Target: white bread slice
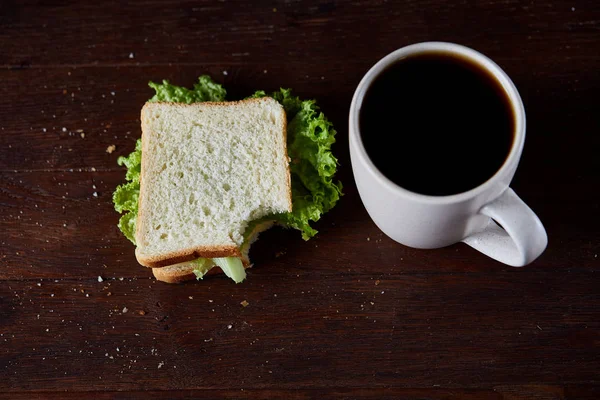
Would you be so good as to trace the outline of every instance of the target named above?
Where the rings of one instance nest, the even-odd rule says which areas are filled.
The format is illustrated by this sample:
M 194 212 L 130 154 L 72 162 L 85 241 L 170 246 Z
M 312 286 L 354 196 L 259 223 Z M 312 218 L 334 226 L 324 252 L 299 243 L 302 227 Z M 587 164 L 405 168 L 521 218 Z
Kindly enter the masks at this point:
M 292 209 L 289 164 L 286 145 L 286 115 L 281 105 L 273 99 L 267 97 L 236 102 L 183 104 L 177 103 L 146 103 L 142 110 L 142 158 L 139 203 L 136 231 L 136 256 L 139 263 L 152 268 L 168 266 L 199 258 L 240 257 L 244 231 L 248 222 L 270 214 L 288 212 Z
M 185 262 L 161 268 L 153 268 L 152 270 L 154 275 L 157 280 L 169 283 L 177 283 L 197 279 L 193 272 L 194 268 L 194 264 L 190 262 Z M 249 257 L 249 251 L 251 246 L 258 238 L 259 234 L 274 225 L 274 221 L 265 221 L 263 223 L 256 225 L 241 248 L 242 257 L 241 258 L 244 268 L 249 268 L 251 264 Z M 209 270 L 208 274 L 213 274 L 223 272 L 219 267 L 215 267 Z

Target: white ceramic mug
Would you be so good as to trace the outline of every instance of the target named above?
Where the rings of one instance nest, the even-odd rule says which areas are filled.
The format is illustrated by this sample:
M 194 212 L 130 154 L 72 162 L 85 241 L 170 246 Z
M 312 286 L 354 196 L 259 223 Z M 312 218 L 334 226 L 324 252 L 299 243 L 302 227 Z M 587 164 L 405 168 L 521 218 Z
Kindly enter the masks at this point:
M 349 115 L 349 142 L 352 167 L 359 194 L 371 218 L 382 231 L 394 240 L 405 245 L 417 248 L 439 248 L 462 241 L 470 246 L 494 259 L 512 266 L 524 266 L 538 257 L 547 246 L 547 234 L 539 218 L 509 187 L 517 167 L 524 145 L 526 125 L 524 106 L 516 87 L 504 71 L 490 59 L 475 50 L 456 44 L 441 42 L 426 42 L 411 45 L 392 52 L 373 66 L 362 79 L 354 94 Z M 378 75 L 388 66 L 403 58 L 419 53 L 440 51 L 457 54 L 490 72 L 501 84 L 510 99 L 516 120 L 514 140 L 508 156 L 501 168 L 484 183 L 463 193 L 445 196 L 430 196 L 411 192 L 393 183 L 376 168 L 366 152 L 361 139 L 359 116 L 365 93 Z M 398 118 L 398 129 L 402 128 L 401 114 Z

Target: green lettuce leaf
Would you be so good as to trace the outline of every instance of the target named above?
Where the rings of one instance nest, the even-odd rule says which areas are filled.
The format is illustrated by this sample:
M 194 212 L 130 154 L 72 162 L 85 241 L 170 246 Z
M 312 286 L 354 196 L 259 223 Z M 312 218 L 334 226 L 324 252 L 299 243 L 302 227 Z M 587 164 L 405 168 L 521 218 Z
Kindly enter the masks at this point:
M 157 92 L 150 100 L 152 102 L 173 102 L 188 103 L 211 101 L 225 101 L 226 91 L 220 84 L 215 82 L 207 75 L 202 75 L 191 90 L 186 88 L 170 84 L 167 80 L 163 80 L 162 84 L 158 84 L 153 82 L 149 82 L 149 86 Z
M 127 238 L 135 244 L 135 228 L 138 209 L 138 202 L 140 186 L 139 182 L 141 166 L 141 139 L 138 139 L 134 151 L 126 157 L 120 156 L 117 161 L 120 166 L 125 165 L 127 168 L 126 178 L 127 182 L 117 187 L 113 195 L 113 201 L 116 212 L 125 213 L 120 219 L 118 225 L 119 228 Z
M 246 273 L 240 258 L 234 257 L 225 257 L 223 258 L 213 258 L 212 260 L 215 264 L 221 268 L 225 275 L 233 280 L 237 283 L 241 283 L 246 277 Z
M 193 273 L 195 274 L 197 280 L 203 279 L 204 275 L 211 269 L 215 266 L 212 259 L 206 258 L 199 258 L 190 262 L 194 265 Z
M 246 277 L 246 273 L 243 265 L 240 259 L 236 257 L 226 257 L 224 258 L 201 258 L 185 263 L 192 263 L 194 268 L 193 272 L 197 280 L 203 279 L 203 278 L 210 270 L 216 266 L 220 267 L 227 277 L 228 277 L 237 283 L 241 283 Z

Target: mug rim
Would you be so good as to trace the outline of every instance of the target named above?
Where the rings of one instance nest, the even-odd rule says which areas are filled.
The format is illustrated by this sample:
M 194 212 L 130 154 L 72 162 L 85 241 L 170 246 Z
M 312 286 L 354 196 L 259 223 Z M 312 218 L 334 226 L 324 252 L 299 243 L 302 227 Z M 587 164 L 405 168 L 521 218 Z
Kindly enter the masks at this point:
M 378 181 L 391 189 L 397 194 L 427 203 L 444 204 L 455 203 L 473 198 L 495 186 L 508 173 L 515 167 L 519 160 L 524 145 L 526 126 L 526 117 L 523 103 L 516 87 L 507 74 L 493 61 L 482 53 L 465 46 L 448 42 L 421 42 L 400 48 L 388 54 L 371 67 L 361 80 L 355 91 L 351 102 L 349 124 L 350 144 L 355 146 L 360 160 L 370 171 Z M 460 55 L 475 63 L 490 73 L 497 79 L 508 96 L 515 120 L 515 126 L 514 139 L 509 152 L 501 167 L 489 178 L 481 184 L 469 190 L 451 195 L 435 196 L 413 192 L 398 185 L 385 176 L 374 164 L 365 150 L 360 133 L 359 122 L 360 108 L 367 90 L 378 75 L 387 67 L 396 61 L 415 54 L 424 53 L 435 51 L 442 51 Z

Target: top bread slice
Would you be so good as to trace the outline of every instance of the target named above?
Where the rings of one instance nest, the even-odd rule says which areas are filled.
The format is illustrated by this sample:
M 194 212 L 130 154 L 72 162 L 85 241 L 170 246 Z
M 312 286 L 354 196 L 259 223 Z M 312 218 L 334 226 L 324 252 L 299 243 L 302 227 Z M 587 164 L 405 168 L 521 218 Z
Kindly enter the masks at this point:
M 139 204 L 136 228 L 136 256 L 139 263 L 153 268 L 171 265 L 199 258 L 241 257 L 240 247 L 243 242 L 243 235 L 248 222 L 271 214 L 288 212 L 292 209 L 289 164 L 286 145 L 286 115 L 281 105 L 271 97 L 234 102 L 181 104 L 177 103 L 146 103 L 142 110 L 142 155 Z

